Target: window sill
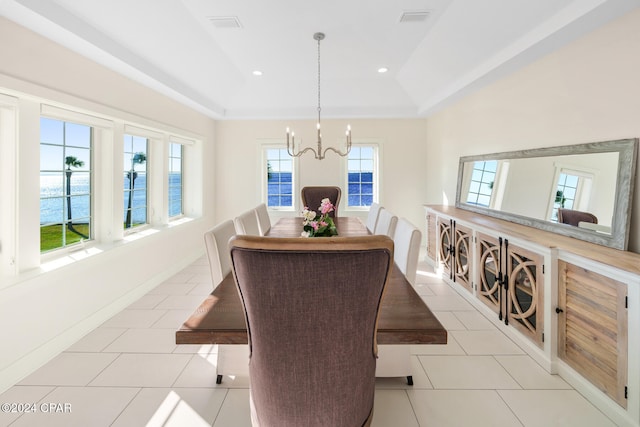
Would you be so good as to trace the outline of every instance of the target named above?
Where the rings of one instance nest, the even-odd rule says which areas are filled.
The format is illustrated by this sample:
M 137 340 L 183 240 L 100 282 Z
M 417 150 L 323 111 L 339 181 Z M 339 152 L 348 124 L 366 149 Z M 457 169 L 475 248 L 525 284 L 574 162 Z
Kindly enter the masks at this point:
M 9 288 L 24 281 L 59 269 L 90 258 L 103 253 L 126 246 L 130 243 L 137 241 L 149 236 L 158 234 L 168 229 L 180 226 L 195 220 L 195 218 L 187 217 L 181 217 L 163 226 L 147 226 L 126 235 L 121 240 L 112 242 L 103 243 L 92 241 L 85 243 L 79 243 L 70 247 L 64 248 L 42 255 L 40 266 L 26 271 L 21 272 L 13 276 L 8 276 L 2 277 L 2 286 L 0 286 L 0 290 Z

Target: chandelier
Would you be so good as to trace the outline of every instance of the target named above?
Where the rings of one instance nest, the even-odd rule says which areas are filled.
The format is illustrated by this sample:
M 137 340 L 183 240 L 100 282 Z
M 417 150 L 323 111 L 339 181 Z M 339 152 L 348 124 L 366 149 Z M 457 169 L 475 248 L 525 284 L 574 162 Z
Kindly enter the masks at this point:
M 320 85 L 320 41 L 325 38 L 325 34 L 320 32 L 313 34 L 313 39 L 317 41 L 318 61 L 318 104 L 317 111 L 318 115 L 317 126 L 317 151 L 311 147 L 308 147 L 302 150 L 295 151 L 295 133 L 290 131 L 287 127 L 286 131 L 287 152 L 292 157 L 299 157 L 308 151 L 311 151 L 314 155 L 316 159 L 320 160 L 324 159 L 327 151 L 332 151 L 343 157 L 348 155 L 351 150 L 351 129 L 348 124 L 345 136 L 346 134 L 346 151 L 343 152 L 333 147 L 328 147 L 323 150 L 322 146 L 321 125 Z

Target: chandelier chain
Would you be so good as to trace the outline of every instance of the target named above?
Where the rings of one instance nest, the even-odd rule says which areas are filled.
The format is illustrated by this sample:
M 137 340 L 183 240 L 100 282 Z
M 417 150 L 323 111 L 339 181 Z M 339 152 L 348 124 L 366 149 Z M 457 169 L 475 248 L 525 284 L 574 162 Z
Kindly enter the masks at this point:
M 318 109 L 317 107 L 318 115 L 318 123 L 320 123 L 321 105 L 321 89 L 320 91 L 321 83 L 321 66 L 320 47 L 320 43 L 321 39 L 319 36 L 317 39 L 317 49 L 318 71 Z
M 309 151 L 313 153 L 315 158 L 319 160 L 324 159 L 327 151 L 331 151 L 340 156 L 345 157 L 350 153 L 352 145 L 351 136 L 351 129 L 348 124 L 345 135 L 346 149 L 342 151 L 332 147 L 327 147 L 323 149 L 322 145 L 321 124 L 320 126 L 321 114 L 321 66 L 320 43 L 325 37 L 324 33 L 319 32 L 314 34 L 313 38 L 317 41 L 317 60 L 318 64 L 317 83 L 318 106 L 317 109 L 318 116 L 317 125 L 317 150 L 311 147 L 296 150 L 295 133 L 290 131 L 288 127 L 286 130 L 286 137 L 287 153 L 292 157 L 301 157 L 305 152 Z

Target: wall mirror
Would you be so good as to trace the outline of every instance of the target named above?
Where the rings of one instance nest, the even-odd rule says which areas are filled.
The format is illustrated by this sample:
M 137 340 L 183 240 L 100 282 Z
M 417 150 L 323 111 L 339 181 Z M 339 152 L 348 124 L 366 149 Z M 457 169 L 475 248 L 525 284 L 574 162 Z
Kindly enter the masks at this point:
M 623 250 L 627 248 L 637 154 L 638 139 L 626 139 L 573 145 L 460 157 L 456 197 L 456 207 L 599 244 Z

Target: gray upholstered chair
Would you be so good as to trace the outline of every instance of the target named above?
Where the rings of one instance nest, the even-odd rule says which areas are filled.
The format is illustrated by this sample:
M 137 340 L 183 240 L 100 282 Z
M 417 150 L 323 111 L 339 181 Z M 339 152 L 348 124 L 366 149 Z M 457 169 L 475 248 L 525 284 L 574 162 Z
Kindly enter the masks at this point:
M 341 188 L 336 186 L 308 186 L 302 188 L 301 195 L 303 207 L 308 207 L 310 210 L 318 212 L 322 199 L 329 198 L 334 207 L 334 211 L 329 214 L 330 217 L 334 218 L 336 217 L 341 196 Z
M 228 220 L 219 224 L 204 234 L 205 245 L 206 249 L 214 288 L 231 272 L 231 263 L 228 243 L 231 238 L 236 235 L 235 227 L 233 221 Z
M 385 235 L 393 238 L 397 222 L 397 217 L 391 212 L 381 207 L 378 218 L 374 232 L 374 234 L 379 235 Z
M 232 220 L 226 220 L 205 233 L 204 237 L 206 250 L 210 268 L 213 285 L 214 290 L 226 276 L 231 273 L 231 261 L 229 244 L 229 240 L 237 234 Z M 248 358 L 249 350 L 247 345 L 218 345 L 216 368 L 216 383 L 221 384 L 224 375 L 248 375 Z
M 597 224 L 598 221 L 596 216 L 588 212 L 559 208 L 558 211 L 558 222 L 571 225 L 577 227 L 580 222 L 584 222 Z
M 386 236 L 341 237 L 307 239 L 238 236 L 230 242 L 233 270 L 245 312 L 251 354 L 249 368 L 251 410 L 253 425 L 282 427 L 347 426 L 359 427 L 370 424 L 373 412 L 375 385 L 377 320 L 385 286 L 393 264 L 393 241 Z
M 367 217 L 366 222 L 366 227 L 371 233 L 375 233 L 375 229 L 378 219 L 381 207 L 378 203 L 373 202 L 370 207 Z
M 271 227 L 271 222 L 266 204 L 262 203 L 262 204 L 258 205 L 255 209 L 258 219 L 260 234 L 262 236 L 266 235 L 269 231 Z
M 420 249 L 420 245 L 422 234 L 414 225 L 404 218 L 400 218 L 397 222 L 395 229 L 393 240 L 395 245 L 394 250 L 394 260 L 396 264 L 403 273 L 411 285 L 415 286 L 417 272 L 417 268 Z
M 238 235 L 260 235 L 260 228 L 259 224 L 258 215 L 255 209 L 250 209 L 240 215 L 234 219 L 235 228 Z

